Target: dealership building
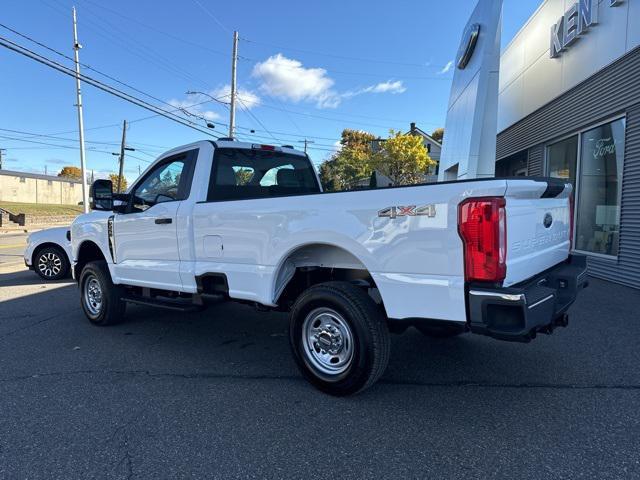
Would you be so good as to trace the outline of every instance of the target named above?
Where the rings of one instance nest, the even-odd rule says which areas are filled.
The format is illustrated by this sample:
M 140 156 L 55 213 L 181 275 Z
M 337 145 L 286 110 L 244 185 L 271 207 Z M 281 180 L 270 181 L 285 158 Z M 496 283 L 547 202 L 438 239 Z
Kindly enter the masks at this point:
M 549 176 L 570 179 L 575 187 L 574 250 L 588 255 L 590 274 L 640 289 L 640 0 L 545 0 L 501 54 L 500 67 L 496 176 Z

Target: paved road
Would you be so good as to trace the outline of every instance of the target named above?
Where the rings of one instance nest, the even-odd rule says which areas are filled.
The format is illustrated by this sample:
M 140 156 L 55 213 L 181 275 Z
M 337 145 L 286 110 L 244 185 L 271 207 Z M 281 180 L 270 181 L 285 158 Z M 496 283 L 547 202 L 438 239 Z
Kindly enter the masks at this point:
M 27 234 L 23 233 L 0 233 L 0 268 L 8 266 L 19 265 L 23 265 L 24 263 L 22 256 L 26 245 Z
M 290 357 L 286 336 L 287 320 L 282 314 L 259 313 L 244 305 L 219 305 L 199 314 L 185 315 L 138 307 L 129 308 L 129 322 L 112 328 L 92 328 L 79 312 L 77 288 L 69 282 L 45 285 L 30 271 L 0 274 L 0 478 L 369 478 L 588 478 L 601 479 L 640 478 L 640 351 L 638 347 L 640 292 L 594 280 L 572 311 L 571 327 L 526 345 L 510 344 L 468 334 L 453 340 L 427 339 L 414 330 L 393 338 L 391 363 L 381 382 L 360 396 L 340 400 L 316 392 L 300 378 Z

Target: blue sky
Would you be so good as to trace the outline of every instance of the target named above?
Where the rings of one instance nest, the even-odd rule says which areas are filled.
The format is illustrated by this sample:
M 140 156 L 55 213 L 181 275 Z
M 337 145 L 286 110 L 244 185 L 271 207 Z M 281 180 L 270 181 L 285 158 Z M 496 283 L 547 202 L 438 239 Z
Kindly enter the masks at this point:
M 163 101 L 151 100 L 85 68 L 83 72 L 130 92 L 167 110 L 187 106 L 193 120 L 203 126 L 205 118 L 217 125 L 211 132 L 222 136 L 227 134 L 228 112 L 226 106 L 201 95 L 185 95 L 187 91 L 204 91 L 223 101 L 228 100 L 232 30 L 240 31 L 238 78 L 242 106 L 237 113 L 238 137 L 258 142 L 301 145 L 305 137 L 315 142 L 309 152 L 316 164 L 328 157 L 343 128 L 357 128 L 386 137 L 390 128 L 407 130 L 411 120 L 428 133 L 443 124 L 452 76 L 451 65 L 463 27 L 475 4 L 475 0 L 393 2 L 374 0 L 313 2 L 184 0 L 180 2 L 117 0 L 13 0 L 4 2 L 1 23 L 66 54 L 72 56 L 71 6 L 75 3 L 78 14 L 81 61 Z M 74 80 L 2 47 L 0 59 L 0 148 L 6 148 L 4 169 L 57 173 L 63 165 L 79 165 Z M 151 113 L 86 85 L 83 89 L 88 168 L 101 175 L 117 170 L 116 159 L 123 118 L 131 122 L 127 134 L 128 144 L 137 150 L 127 157 L 126 174 L 131 181 L 160 152 L 178 145 L 207 137 L 202 134 Z M 538 0 L 504 0 L 502 42 L 507 43 L 542 1 Z M 0 35 L 70 66 L 70 62 L 0 27 Z

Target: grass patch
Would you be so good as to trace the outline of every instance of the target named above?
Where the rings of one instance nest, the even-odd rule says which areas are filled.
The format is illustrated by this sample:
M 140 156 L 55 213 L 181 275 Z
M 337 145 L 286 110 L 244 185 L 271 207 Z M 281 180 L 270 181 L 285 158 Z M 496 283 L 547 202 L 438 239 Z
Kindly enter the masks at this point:
M 76 205 L 43 204 L 11 202 L 0 201 L 0 208 L 8 211 L 14 214 L 18 214 L 22 213 L 35 216 L 45 216 L 64 215 L 75 216 L 83 213 L 82 206 Z

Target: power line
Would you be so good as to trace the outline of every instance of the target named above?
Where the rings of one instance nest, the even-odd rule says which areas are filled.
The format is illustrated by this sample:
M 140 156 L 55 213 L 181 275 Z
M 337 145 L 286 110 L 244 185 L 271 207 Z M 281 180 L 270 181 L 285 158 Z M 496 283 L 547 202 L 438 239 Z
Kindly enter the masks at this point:
M 59 149 L 66 149 L 77 150 L 79 146 L 71 145 L 65 145 L 55 144 L 33 140 L 25 139 L 23 138 L 0 135 L 0 139 L 29 143 L 33 144 L 42 145 Z M 94 148 L 89 148 L 88 151 L 91 152 L 107 154 L 111 155 L 112 152 L 103 150 L 99 150 Z M 143 162 L 148 163 L 152 163 L 145 159 L 131 155 L 129 156 Z
M 108 11 L 119 17 L 144 27 L 150 30 L 182 43 L 202 49 L 206 51 L 227 57 L 227 53 L 212 49 L 209 47 L 199 43 L 191 41 L 176 35 L 157 28 L 144 22 L 132 17 L 130 17 L 116 10 L 112 9 L 92 0 L 84 0 L 95 7 Z
M 347 56 L 330 53 L 302 49 L 263 42 L 253 40 L 245 37 L 241 37 L 241 40 L 258 45 L 269 46 L 267 47 L 285 50 L 296 51 L 298 52 L 336 58 L 346 60 L 371 63 L 408 66 L 426 68 L 428 64 L 423 64 L 407 62 L 402 62 L 390 60 L 365 58 L 359 57 Z
M 95 68 L 83 62 L 78 63 L 85 68 L 93 71 L 119 84 L 159 102 L 174 108 L 175 106 L 161 99 L 139 89 L 114 77 Z M 70 61 L 75 61 L 75 59 L 35 39 L 12 28 L 0 23 L 0 27 L 1 27 L 35 44 Z
M 203 11 L 216 22 L 216 24 L 220 26 L 222 29 L 228 33 L 231 33 L 231 30 L 224 25 L 210 10 L 203 6 L 201 2 L 198 0 L 193 0 L 200 8 Z
M 257 117 L 246 105 L 244 101 L 239 97 L 237 97 L 237 99 L 240 103 L 241 108 L 253 118 L 276 142 L 282 142 L 275 137 Z
M 334 74 L 365 77 L 384 78 L 389 81 L 398 80 L 432 80 L 451 81 L 452 77 L 441 74 L 439 75 L 398 75 L 397 73 L 389 74 L 380 73 L 362 72 L 348 71 L 338 70 L 331 68 L 320 67 L 328 73 L 334 75 Z M 296 66 L 284 65 L 280 63 L 277 67 L 292 70 L 298 70 L 304 68 L 303 66 Z M 261 60 L 255 58 L 244 56 L 239 56 L 239 59 L 246 62 L 261 62 Z
M 117 89 L 84 74 L 79 74 L 80 78 L 85 82 L 105 92 L 120 98 L 128 102 L 153 112 L 157 114 L 200 132 L 218 138 L 219 137 L 201 128 L 192 122 L 175 115 L 168 111 L 153 105 L 132 95 Z M 69 76 L 76 77 L 76 73 L 69 68 L 50 59 L 34 52 L 1 36 L 0 37 L 0 45 L 6 48 L 29 58 Z
M 119 28 L 102 17 L 100 17 L 100 21 L 96 22 L 89 18 L 84 18 L 85 26 L 92 30 L 98 35 L 104 38 L 110 43 L 117 43 L 129 54 L 134 56 L 148 63 L 153 64 L 163 70 L 190 82 L 197 82 L 208 88 L 210 87 L 200 79 L 178 67 L 174 66 L 171 61 L 156 52 L 152 49 L 140 43 L 139 40 L 133 39 L 128 42 L 121 39 L 127 37 L 132 38 L 127 32 Z M 40 0 L 47 6 L 60 15 L 66 17 L 66 13 L 59 10 L 59 6 L 54 4 L 50 4 L 45 0 Z M 118 31 L 119 35 L 114 35 L 110 30 Z M 110 29 L 105 28 L 104 24 L 108 25 Z

